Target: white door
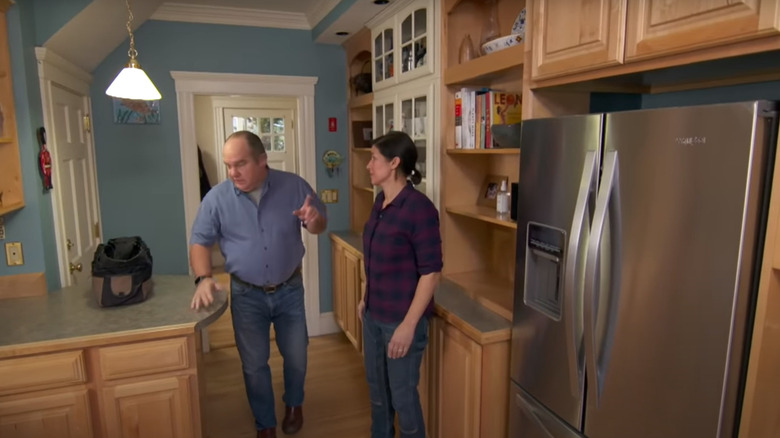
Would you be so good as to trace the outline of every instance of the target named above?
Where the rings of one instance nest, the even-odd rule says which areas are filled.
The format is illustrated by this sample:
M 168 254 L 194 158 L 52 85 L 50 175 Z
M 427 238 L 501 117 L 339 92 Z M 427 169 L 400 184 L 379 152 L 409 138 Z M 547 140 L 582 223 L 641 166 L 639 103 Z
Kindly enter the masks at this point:
M 91 133 L 89 131 L 89 120 L 85 121 L 89 106 L 87 97 L 62 87 L 55 83 L 50 83 L 51 118 L 49 122 L 48 139 L 53 157 L 53 184 L 58 206 L 57 214 L 59 221 L 56 225 L 59 229 L 58 238 L 64 240 L 57 245 L 64 248 L 64 257 L 60 257 L 61 273 L 66 274 L 63 286 L 87 284 L 91 276 L 91 263 L 96 247 L 100 240 L 99 211 L 97 203 L 96 183 Z
M 290 109 L 275 108 L 270 109 L 224 108 L 224 131 L 227 135 L 231 133 L 243 130 L 251 131 L 260 137 L 266 149 L 269 167 L 294 173 L 298 173 L 296 166 L 294 124 L 294 111 Z

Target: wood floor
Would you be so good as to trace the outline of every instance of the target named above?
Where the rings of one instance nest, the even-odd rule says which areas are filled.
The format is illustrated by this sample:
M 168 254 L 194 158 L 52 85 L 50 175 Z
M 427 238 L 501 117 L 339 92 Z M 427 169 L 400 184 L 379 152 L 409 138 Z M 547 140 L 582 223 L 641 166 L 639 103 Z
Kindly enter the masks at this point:
M 369 436 L 370 418 L 370 405 L 362 358 L 342 333 L 310 338 L 304 408 L 304 427 L 294 436 L 298 438 L 357 438 Z M 206 399 L 204 417 L 207 438 L 255 438 L 256 432 L 252 415 L 246 397 L 238 354 L 233 341 L 228 312 L 209 328 L 210 352 L 204 354 L 206 385 Z M 278 424 L 277 435 L 283 437 L 281 421 L 284 416 L 282 359 L 274 343 L 272 342 L 271 365 Z

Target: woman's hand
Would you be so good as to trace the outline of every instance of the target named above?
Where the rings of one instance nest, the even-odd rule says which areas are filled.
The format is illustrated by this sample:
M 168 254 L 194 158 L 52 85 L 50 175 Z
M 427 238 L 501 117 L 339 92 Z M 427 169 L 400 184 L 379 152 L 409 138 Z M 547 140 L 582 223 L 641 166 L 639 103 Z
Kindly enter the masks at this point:
M 388 357 L 391 359 L 396 359 L 404 357 L 408 352 L 411 345 L 416 327 L 403 321 L 396 329 L 388 345 Z
M 365 308 L 365 299 L 363 299 L 359 301 L 358 308 L 357 307 L 358 312 L 359 320 L 362 321 L 364 316 Z

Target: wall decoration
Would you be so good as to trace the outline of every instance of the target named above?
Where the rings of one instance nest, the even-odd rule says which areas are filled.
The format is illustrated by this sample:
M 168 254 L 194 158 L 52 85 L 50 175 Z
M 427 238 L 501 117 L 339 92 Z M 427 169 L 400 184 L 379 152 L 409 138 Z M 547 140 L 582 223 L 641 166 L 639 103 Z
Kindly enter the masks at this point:
M 370 148 L 373 136 L 372 121 L 354 121 L 352 124 L 352 129 L 353 141 L 354 147 L 359 148 Z
M 159 100 L 150 101 L 113 98 L 114 123 L 121 124 L 160 124 L 160 117 Z
M 502 181 L 507 181 L 508 185 L 508 177 L 501 175 L 487 175 L 484 180 L 477 198 L 477 205 L 495 209 L 497 195 Z
M 329 177 L 332 177 L 339 174 L 339 168 L 343 161 L 343 156 L 336 151 L 332 150 L 326 150 L 322 157 L 323 163 L 325 164 Z

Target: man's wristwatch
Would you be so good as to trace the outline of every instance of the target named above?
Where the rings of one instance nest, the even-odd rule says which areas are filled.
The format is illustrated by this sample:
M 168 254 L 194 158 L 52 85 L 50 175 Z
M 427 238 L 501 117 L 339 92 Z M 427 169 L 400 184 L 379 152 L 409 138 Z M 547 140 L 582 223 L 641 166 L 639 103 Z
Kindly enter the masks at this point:
M 212 276 L 210 275 L 207 275 L 203 276 L 197 276 L 194 281 L 194 282 L 196 286 L 204 279 L 208 278 L 212 278 Z

